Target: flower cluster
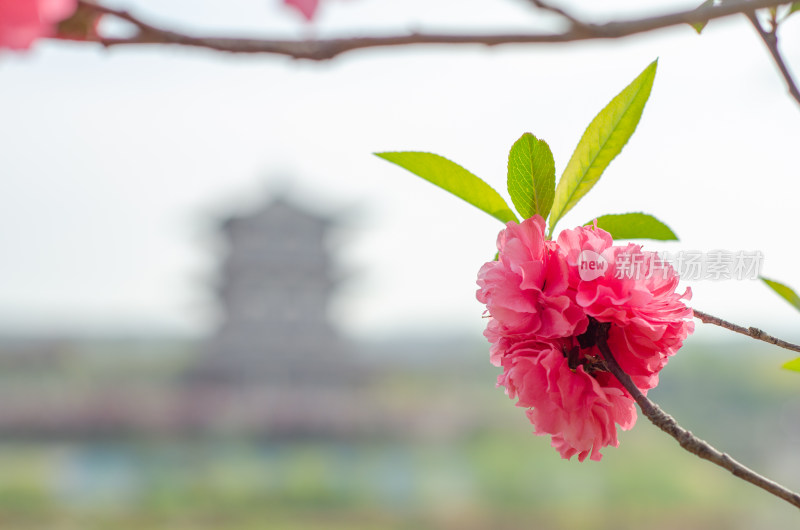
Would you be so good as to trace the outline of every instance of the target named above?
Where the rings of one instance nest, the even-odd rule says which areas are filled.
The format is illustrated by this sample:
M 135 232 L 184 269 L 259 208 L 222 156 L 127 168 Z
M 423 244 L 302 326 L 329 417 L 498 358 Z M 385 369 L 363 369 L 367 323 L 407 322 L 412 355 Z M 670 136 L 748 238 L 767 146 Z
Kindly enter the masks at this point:
M 0 2 L 0 49 L 7 48 L 18 50 L 28 49 L 38 38 L 53 36 L 56 31 L 56 25 L 74 13 L 77 8 L 77 0 L 5 0 Z
M 679 279 L 672 267 L 660 268 L 657 274 L 642 274 L 632 278 L 616 277 L 614 264 L 633 255 L 644 255 L 643 264 L 653 263 L 652 254 L 633 244 L 614 246 L 611 235 L 595 226 L 562 231 L 556 242 L 545 238 L 545 220 L 538 215 L 519 223 L 510 222 L 497 238 L 498 259 L 485 264 L 479 271 L 477 299 L 485 304 L 490 318 L 484 334 L 491 343 L 491 362 L 504 370 L 498 380 L 518 406 L 525 408 L 537 434 L 552 434 L 552 444 L 567 460 L 576 454 L 581 462 L 590 455 L 593 460 L 601 459 L 600 449 L 609 445 L 618 446 L 616 425 L 627 431 L 636 420 L 635 404 L 630 395 L 606 369 L 604 357 L 594 340 L 600 323 L 607 329 L 607 344 L 620 366 L 643 392 L 657 385 L 659 372 L 693 329 L 691 310 L 683 303 L 692 295 L 688 288 L 683 295 L 676 293 Z M 587 251 L 608 266 L 590 275 L 581 273 Z

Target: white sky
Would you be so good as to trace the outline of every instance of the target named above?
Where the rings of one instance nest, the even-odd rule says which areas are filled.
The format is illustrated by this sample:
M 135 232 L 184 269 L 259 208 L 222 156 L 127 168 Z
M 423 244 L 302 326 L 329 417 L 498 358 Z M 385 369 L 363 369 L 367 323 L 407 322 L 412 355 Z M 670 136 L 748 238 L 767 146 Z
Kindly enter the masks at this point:
M 681 238 L 681 243 L 647 244 L 647 249 L 760 250 L 765 254 L 763 273 L 800 288 L 797 212 L 800 142 L 800 112 L 754 31 L 743 18 L 712 23 L 700 38 L 687 26 L 640 38 L 545 47 L 424 47 L 356 52 L 323 64 L 267 56 L 243 57 L 168 48 L 102 50 L 82 44 L 40 43 L 31 54 L 0 56 L 0 331 L 14 333 L 204 332 L 213 321 L 213 306 L 205 285 L 215 266 L 208 219 L 248 204 L 281 187 L 320 211 L 355 210 L 338 253 L 344 269 L 352 272 L 332 310 L 339 326 L 361 337 L 437 331 L 480 333 L 481 306 L 474 300 L 475 272 L 491 256 L 499 222 L 370 153 L 387 150 L 427 150 L 461 163 L 504 193 L 507 149 L 526 130 L 549 142 L 560 173 L 590 118 L 657 56 L 660 60 L 654 89 L 636 134 L 593 191 L 559 224 L 562 229 L 605 213 L 644 211 L 662 218 Z M 214 2 L 130 0 L 116 3 L 179 27 L 268 35 L 341 34 L 413 29 L 522 29 L 547 24 L 522 1 L 330 0 L 312 28 L 271 0 Z M 797 338 L 798 313 L 757 282 L 702 282 L 694 284 L 696 308 Z M 781 45 L 788 62 L 800 72 L 800 17 L 783 27 Z M 642 11 L 639 2 L 571 2 L 586 14 Z M 673 9 L 694 3 L 661 2 L 649 4 Z

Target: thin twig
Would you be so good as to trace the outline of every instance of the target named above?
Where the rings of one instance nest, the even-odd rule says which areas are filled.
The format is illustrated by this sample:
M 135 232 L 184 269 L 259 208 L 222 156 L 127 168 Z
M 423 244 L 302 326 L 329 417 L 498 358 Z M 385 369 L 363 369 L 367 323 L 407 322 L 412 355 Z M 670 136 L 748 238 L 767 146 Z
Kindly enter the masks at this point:
M 574 28 L 580 28 L 588 26 L 576 16 L 556 6 L 554 6 L 541 0 L 528 0 L 532 5 L 541 10 L 552 12 L 569 22 Z
M 113 16 L 128 22 L 138 28 L 137 34 L 124 38 L 100 38 L 96 41 L 108 47 L 151 44 L 174 45 L 208 49 L 222 52 L 250 54 L 258 53 L 283 55 L 298 59 L 325 60 L 353 50 L 378 47 L 401 46 L 421 44 L 474 44 L 492 46 L 507 44 L 551 44 L 596 39 L 616 39 L 678 25 L 702 22 L 787 3 L 787 0 L 731 0 L 716 6 L 681 11 L 650 17 L 597 24 L 578 22 L 562 33 L 482 34 L 435 34 L 417 33 L 393 36 L 356 37 L 300 41 L 294 40 L 259 39 L 216 37 L 198 37 L 160 28 L 148 23 L 126 11 L 109 8 L 86 0 L 79 0 L 79 5 L 103 15 Z M 562 16 L 575 18 L 560 9 Z
M 768 49 L 774 61 L 778 67 L 788 87 L 789 94 L 800 104 L 800 91 L 797 86 L 782 57 L 778 48 L 777 27 L 777 23 L 775 20 L 770 31 L 765 30 L 758 19 L 754 11 L 749 11 L 745 13 L 749 19 Z
M 768 334 L 758 328 L 752 327 L 748 328 L 731 323 L 722 319 L 708 314 L 694 308 L 693 312 L 695 317 L 707 324 L 712 324 L 750 337 L 759 340 L 775 345 L 782 348 L 800 353 L 800 345 L 795 344 L 779 339 Z
M 655 425 L 678 441 L 682 448 L 729 471 L 735 476 L 744 480 L 788 502 L 796 507 L 800 508 L 800 495 L 761 475 L 743 465 L 725 453 L 723 453 L 682 427 L 656 404 L 648 399 L 633 382 L 631 378 L 621 369 L 614 357 L 607 343 L 608 323 L 598 325 L 596 336 L 596 343 L 605 358 L 607 368 L 616 377 L 637 403 L 645 416 Z

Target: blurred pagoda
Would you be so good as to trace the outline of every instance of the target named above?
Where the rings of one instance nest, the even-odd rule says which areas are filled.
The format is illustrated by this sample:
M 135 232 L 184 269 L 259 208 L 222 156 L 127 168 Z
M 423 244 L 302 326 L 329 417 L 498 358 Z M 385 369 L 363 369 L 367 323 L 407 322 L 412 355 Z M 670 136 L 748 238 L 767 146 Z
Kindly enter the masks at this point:
M 225 218 L 220 224 L 229 251 L 221 267 L 218 295 L 224 317 L 217 331 L 207 344 L 199 369 L 203 379 L 222 383 L 272 385 L 298 385 L 340 384 L 352 379 L 353 366 L 347 366 L 345 343 L 330 324 L 326 313 L 330 297 L 336 285 L 332 271 L 332 261 L 326 247 L 326 237 L 336 222 L 331 218 L 309 213 L 279 198 L 248 215 Z
M 0 366 L 11 384 L 0 385 L 0 435 L 34 440 L 120 440 L 153 435 L 159 438 L 177 436 L 200 440 L 205 436 L 242 436 L 268 442 L 309 438 L 317 440 L 350 440 L 372 436 L 453 436 L 485 424 L 478 403 L 464 408 L 464 400 L 450 390 L 438 394 L 393 392 L 398 382 L 423 377 L 433 389 L 446 377 L 461 379 L 471 370 L 470 365 L 444 358 L 436 371 L 434 367 L 443 344 L 394 343 L 375 346 L 353 345 L 340 336 L 327 319 L 327 305 L 338 283 L 327 239 L 344 218 L 312 213 L 279 198 L 250 212 L 220 220 L 218 228 L 226 243 L 226 252 L 220 265 L 216 293 L 223 316 L 215 333 L 200 345 L 190 345 L 187 361 L 166 360 L 141 372 L 122 367 L 113 377 L 95 377 L 89 385 L 78 358 L 93 369 L 91 349 L 76 357 L 78 349 L 67 345 L 21 344 L 0 353 Z M 25 386 L 14 384 L 13 377 L 24 371 L 34 374 Z M 142 362 L 162 356 L 132 356 Z M 444 346 L 461 354 L 462 347 Z M 144 343 L 144 352 L 154 348 Z
M 223 316 L 217 331 L 203 347 L 196 364 L 188 373 L 191 401 L 206 403 L 197 410 L 202 417 L 211 409 L 220 411 L 229 429 L 274 437 L 321 436 L 348 436 L 355 426 L 364 422 L 358 381 L 363 379 L 363 369 L 350 354 L 351 349 L 326 318 L 329 300 L 336 286 L 331 259 L 326 243 L 329 233 L 336 223 L 334 218 L 310 213 L 282 199 L 277 199 L 248 214 L 226 218 L 220 224 L 220 230 L 227 244 L 227 253 L 221 265 L 217 293 Z M 197 424 L 205 423 L 207 417 L 198 418 Z

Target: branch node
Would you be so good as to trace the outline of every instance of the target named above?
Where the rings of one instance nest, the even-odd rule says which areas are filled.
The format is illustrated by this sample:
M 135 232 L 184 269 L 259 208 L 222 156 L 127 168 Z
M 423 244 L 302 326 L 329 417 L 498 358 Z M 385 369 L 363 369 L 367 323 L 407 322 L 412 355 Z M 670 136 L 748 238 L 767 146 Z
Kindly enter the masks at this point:
M 800 92 L 778 48 L 777 27 L 776 25 L 769 31 L 765 30 L 758 18 L 754 10 L 750 10 L 744 12 L 768 49 L 786 84 L 791 97 L 800 103 Z
M 718 317 L 708 314 L 694 308 L 693 315 L 704 323 L 712 324 L 749 337 L 792 351 L 800 353 L 800 345 L 794 344 L 777 338 L 766 333 L 758 328 L 752 327 L 747 328 L 724 320 Z

